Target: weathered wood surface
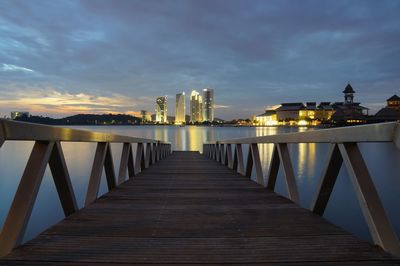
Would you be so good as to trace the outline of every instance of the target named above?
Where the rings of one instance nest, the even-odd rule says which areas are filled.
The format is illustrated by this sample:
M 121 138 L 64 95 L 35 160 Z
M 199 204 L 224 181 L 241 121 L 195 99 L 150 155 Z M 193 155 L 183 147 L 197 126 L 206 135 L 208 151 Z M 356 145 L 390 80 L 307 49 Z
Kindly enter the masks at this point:
M 277 195 L 223 166 L 194 152 L 174 152 L 170 157 L 145 170 L 134 179 L 126 182 L 116 189 L 97 199 L 94 203 L 72 215 L 27 243 L 15 249 L 12 253 L 0 260 L 0 265 L 45 265 L 60 263 L 65 265 L 146 264 L 232 263 L 247 264 L 255 263 L 262 264 L 306 265 L 335 264 L 351 265 L 355 264 L 370 265 L 400 265 L 400 260 L 384 252 L 379 248 L 360 240 L 309 211 L 298 206 L 289 200 Z

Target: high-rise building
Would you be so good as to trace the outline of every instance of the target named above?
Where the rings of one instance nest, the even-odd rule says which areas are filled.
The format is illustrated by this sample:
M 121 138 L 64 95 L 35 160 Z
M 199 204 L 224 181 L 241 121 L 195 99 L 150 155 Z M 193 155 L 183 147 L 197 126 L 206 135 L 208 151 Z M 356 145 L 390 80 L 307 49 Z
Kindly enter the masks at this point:
M 167 117 L 167 97 L 165 96 L 159 96 L 161 97 L 157 97 L 156 102 L 156 122 L 161 123 L 166 123 L 168 122 Z
M 207 88 L 203 90 L 204 101 L 203 112 L 204 112 L 203 119 L 205 121 L 212 122 L 214 119 L 214 90 L 210 88 Z
M 27 118 L 31 115 L 30 114 L 29 112 L 21 111 L 15 111 L 11 112 L 11 119 L 14 120 L 18 118 L 22 118 L 23 117 Z
M 175 124 L 184 124 L 185 122 L 185 116 L 186 112 L 185 103 L 185 92 L 181 92 L 183 93 L 176 94 L 176 98 L 175 113 Z
M 151 113 L 150 115 L 146 110 L 141 110 L 140 114 L 141 112 L 142 123 L 147 123 L 152 121 L 151 117 Z
M 190 102 L 190 122 L 194 123 L 195 122 L 202 122 L 203 120 L 203 105 L 202 96 L 195 90 L 194 89 L 191 93 Z

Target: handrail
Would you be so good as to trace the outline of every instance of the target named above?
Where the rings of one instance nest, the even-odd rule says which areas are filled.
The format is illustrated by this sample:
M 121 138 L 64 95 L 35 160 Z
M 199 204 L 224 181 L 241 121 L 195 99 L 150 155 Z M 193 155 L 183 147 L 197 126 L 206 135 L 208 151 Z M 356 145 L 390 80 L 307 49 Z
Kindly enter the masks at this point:
M 340 169 L 343 163 L 348 171 L 351 180 L 366 222 L 375 244 L 380 246 L 387 251 L 400 257 L 400 242 L 387 216 L 357 143 L 364 142 L 392 142 L 400 149 L 400 122 L 395 122 L 338 128 L 325 129 L 294 133 L 289 133 L 249 138 L 244 138 L 207 142 L 203 144 L 203 154 L 208 157 L 225 165 L 250 179 L 254 167 L 256 174 L 256 182 L 264 186 L 268 189 L 274 191 L 280 165 L 282 165 L 285 182 L 289 197 L 293 201 L 299 204 L 300 198 L 287 144 L 312 143 L 330 143 L 330 148 L 315 196 L 310 208 L 315 214 L 322 216 L 329 200 Z M 265 183 L 258 146 L 258 144 L 274 144 L 273 150 Z M 243 143 L 250 145 L 246 165 L 244 165 L 242 147 Z M 232 154 L 232 146 L 234 146 L 234 150 Z
M 0 123 L 3 129 L 4 133 L 3 133 L 6 140 L 13 140 L 54 141 L 83 142 L 100 142 L 123 143 L 136 143 L 140 142 L 145 143 L 157 143 L 159 140 L 150 139 L 125 136 L 107 133 L 97 132 L 52 126 L 24 122 L 20 122 L 4 119 L 0 119 Z M 159 142 L 168 144 L 170 143 L 161 141 Z
M 62 149 L 61 142 L 97 142 L 97 147 L 95 153 L 86 195 L 85 206 L 89 205 L 97 199 L 103 168 L 105 172 L 109 191 L 125 181 L 126 177 L 132 178 L 146 168 L 169 155 L 171 151 L 171 143 L 150 139 L 133 137 L 66 128 L 34 124 L 0 119 L 0 149 L 5 141 L 35 141 L 34 145 L 7 216 L 0 233 L 0 257 L 9 253 L 12 249 L 20 244 L 24 235 L 47 165 L 49 165 L 65 216 L 71 215 L 79 210 Z M 110 143 L 119 143 L 123 145 L 118 175 L 116 177 Z M 137 143 L 135 159 L 133 155 L 132 143 Z
M 337 128 L 323 129 L 302 132 L 290 133 L 284 133 L 276 135 L 261 136 L 257 137 L 232 139 L 207 142 L 204 144 L 213 144 L 217 143 L 222 144 L 232 144 L 271 143 L 332 143 L 355 142 L 393 142 L 395 134 L 399 127 L 399 122 L 387 122 L 389 123 L 374 124 L 354 126 Z

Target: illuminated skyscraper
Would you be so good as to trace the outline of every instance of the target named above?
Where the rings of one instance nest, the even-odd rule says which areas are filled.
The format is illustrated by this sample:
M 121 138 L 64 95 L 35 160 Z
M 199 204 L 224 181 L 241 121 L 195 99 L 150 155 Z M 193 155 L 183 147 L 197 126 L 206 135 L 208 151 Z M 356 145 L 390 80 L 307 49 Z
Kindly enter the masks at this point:
M 183 91 L 182 93 L 176 94 L 176 98 L 175 113 L 175 124 L 181 124 L 185 123 L 185 116 L 186 112 L 185 103 L 185 94 Z
M 167 117 L 167 97 L 165 96 L 159 96 L 161 97 L 157 97 L 156 102 L 156 122 L 161 123 L 166 123 L 168 122 Z
M 194 123 L 195 122 L 202 122 L 203 120 L 203 107 L 202 96 L 195 90 L 194 89 L 191 93 L 190 102 L 190 122 Z
M 210 88 L 207 88 L 203 90 L 204 102 L 203 113 L 204 111 L 203 120 L 205 121 L 212 122 L 214 119 L 214 90 Z

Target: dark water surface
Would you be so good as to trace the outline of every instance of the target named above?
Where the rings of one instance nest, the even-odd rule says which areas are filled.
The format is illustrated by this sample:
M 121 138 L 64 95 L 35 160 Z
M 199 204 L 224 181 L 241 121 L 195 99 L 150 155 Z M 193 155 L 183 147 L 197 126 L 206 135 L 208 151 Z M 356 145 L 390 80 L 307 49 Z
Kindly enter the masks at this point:
M 304 131 L 308 128 L 240 127 L 203 127 L 189 126 L 185 127 L 165 126 L 93 126 L 79 128 L 95 131 L 99 131 L 138 137 L 155 138 L 172 142 L 173 150 L 202 150 L 202 143 L 207 140 L 217 140 L 233 138 L 260 136 L 289 132 Z M 362 152 L 388 216 L 398 235 L 400 235 L 400 151 L 392 144 L 371 143 L 359 145 Z M 354 191 L 345 168 L 342 167 L 324 217 L 330 221 L 367 240 L 371 239 Z M 328 151 L 328 144 L 289 144 L 289 149 L 300 194 L 302 206 L 308 208 L 315 194 L 317 186 Z M 0 224 L 2 225 L 7 214 L 34 142 L 15 142 L 9 141 L 4 144 L 0 151 Z M 64 216 L 49 169 L 47 168 L 24 239 L 28 240 L 58 221 L 63 220 Z M 92 143 L 62 143 L 70 175 L 79 206 L 83 206 L 96 144 Z M 265 177 L 272 151 L 272 145 L 262 143 L 259 147 Z M 118 167 L 123 144 L 112 144 L 112 149 L 116 171 Z M 276 186 L 277 193 L 287 196 L 282 174 L 280 170 Z M 104 173 L 99 194 L 105 193 L 107 189 Z M 245 145 L 243 150 L 245 158 L 249 147 Z

